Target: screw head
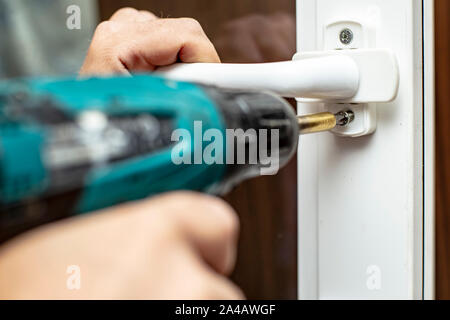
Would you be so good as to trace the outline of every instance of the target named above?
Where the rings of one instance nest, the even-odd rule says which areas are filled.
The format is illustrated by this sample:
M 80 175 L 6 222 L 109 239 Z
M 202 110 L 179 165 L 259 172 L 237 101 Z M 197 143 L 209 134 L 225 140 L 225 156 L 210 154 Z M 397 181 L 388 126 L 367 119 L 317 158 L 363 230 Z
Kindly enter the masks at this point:
M 341 43 L 345 45 L 349 45 L 353 40 L 354 34 L 353 36 L 353 32 L 350 29 L 346 28 L 340 32 L 340 39 Z
M 355 116 L 354 112 L 350 110 L 345 110 L 347 111 L 341 111 L 336 114 L 335 113 L 337 127 L 338 126 L 344 127 L 351 123 L 355 120 Z

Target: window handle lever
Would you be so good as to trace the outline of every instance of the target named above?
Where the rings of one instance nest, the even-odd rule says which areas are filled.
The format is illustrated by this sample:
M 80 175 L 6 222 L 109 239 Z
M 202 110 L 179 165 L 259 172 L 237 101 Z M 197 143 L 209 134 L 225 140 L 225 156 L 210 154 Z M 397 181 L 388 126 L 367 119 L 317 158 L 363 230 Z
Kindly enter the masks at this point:
M 394 99 L 397 94 L 399 81 L 398 68 L 396 58 L 389 50 L 379 49 L 358 49 L 354 50 L 338 50 L 319 52 L 309 52 L 296 54 L 293 61 L 253 64 L 229 64 L 207 63 L 177 64 L 167 67 L 159 68 L 156 73 L 169 79 L 173 80 L 193 82 L 233 89 L 271 91 L 285 97 L 306 98 L 335 102 L 352 103 L 388 102 Z

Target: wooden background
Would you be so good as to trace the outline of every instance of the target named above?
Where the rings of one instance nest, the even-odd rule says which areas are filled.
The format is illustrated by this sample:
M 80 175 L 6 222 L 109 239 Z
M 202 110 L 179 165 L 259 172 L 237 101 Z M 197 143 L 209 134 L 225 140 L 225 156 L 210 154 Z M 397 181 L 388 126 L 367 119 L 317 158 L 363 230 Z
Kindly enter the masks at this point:
M 436 113 L 436 122 L 437 126 L 436 135 L 436 188 L 437 192 L 436 213 L 436 295 L 438 299 L 450 299 L 450 187 L 450 127 L 449 123 L 450 119 L 450 0 L 436 0 Z
M 242 229 L 238 262 L 233 278 L 244 290 L 249 299 L 295 299 L 297 289 L 296 234 L 296 163 L 294 161 L 276 177 L 262 178 L 243 184 L 226 198 L 240 214 Z M 450 299 L 450 125 L 446 122 L 450 119 L 450 0 L 436 0 L 436 49 L 437 111 L 436 115 L 437 129 L 436 175 L 437 205 L 436 227 L 437 231 L 436 266 L 436 295 L 438 299 Z M 140 0 L 100 0 L 101 14 L 102 19 L 107 19 L 116 9 L 126 6 L 149 10 L 162 17 L 177 17 L 186 16 L 193 17 L 200 21 L 209 37 L 214 40 L 223 24 L 232 19 L 254 13 L 270 13 L 281 11 L 295 13 L 295 0 L 232 0 L 222 1 L 200 0 L 154 0 L 150 1 Z

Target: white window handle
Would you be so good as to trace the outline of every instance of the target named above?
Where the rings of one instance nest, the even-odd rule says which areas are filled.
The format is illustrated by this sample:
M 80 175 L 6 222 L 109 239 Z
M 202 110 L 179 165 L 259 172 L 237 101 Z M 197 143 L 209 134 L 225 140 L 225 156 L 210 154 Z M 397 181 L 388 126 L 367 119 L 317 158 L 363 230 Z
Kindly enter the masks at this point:
M 205 84 L 234 89 L 271 91 L 285 97 L 307 98 L 328 101 L 333 101 L 357 103 L 382 102 L 389 102 L 395 98 L 398 90 L 399 79 L 397 62 L 394 55 L 388 50 L 377 49 L 371 50 L 356 49 L 358 50 L 347 50 L 304 53 L 295 55 L 294 61 L 254 64 L 222 64 L 206 63 L 178 64 L 168 67 L 160 68 L 156 73 L 172 80 L 195 82 Z

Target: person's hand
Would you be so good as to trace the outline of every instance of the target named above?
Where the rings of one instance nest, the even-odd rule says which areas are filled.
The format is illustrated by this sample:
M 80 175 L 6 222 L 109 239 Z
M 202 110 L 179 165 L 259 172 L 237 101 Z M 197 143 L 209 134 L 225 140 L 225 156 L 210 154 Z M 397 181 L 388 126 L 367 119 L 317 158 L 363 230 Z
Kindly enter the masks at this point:
M 290 60 L 296 51 L 296 40 L 295 17 L 286 13 L 277 13 L 272 15 L 265 15 L 255 14 L 227 22 L 221 29 L 218 36 L 213 41 L 216 48 L 223 62 L 234 63 L 255 63 L 270 62 Z
M 201 26 L 196 20 L 189 18 L 167 19 L 159 19 L 149 11 L 140 11 L 130 8 L 125 8 L 118 11 L 107 21 L 100 23 L 96 30 L 85 61 L 80 71 L 80 76 L 119 74 L 126 74 L 137 72 L 152 71 L 158 67 L 170 65 L 176 62 L 192 63 L 197 62 L 221 62 L 214 47 L 205 34 Z
M 50 225 L 27 234 L 6 245 L 0 252 L 0 299 L 243 299 L 241 291 L 225 277 L 234 268 L 238 227 L 238 220 L 232 209 L 218 198 L 192 193 L 176 193 L 157 197 L 150 200 L 129 204 L 79 218 Z M 80 269 L 79 278 L 73 279 L 77 274 L 67 274 L 70 265 Z M 74 283 L 79 285 L 79 290 L 71 290 Z

